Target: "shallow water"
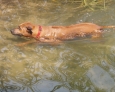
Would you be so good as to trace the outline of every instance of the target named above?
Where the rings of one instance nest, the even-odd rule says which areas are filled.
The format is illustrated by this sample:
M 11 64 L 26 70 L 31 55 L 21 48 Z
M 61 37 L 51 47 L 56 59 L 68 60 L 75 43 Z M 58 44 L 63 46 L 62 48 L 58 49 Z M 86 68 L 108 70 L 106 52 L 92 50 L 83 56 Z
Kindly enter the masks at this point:
M 95 8 L 90 5 L 90 7 L 84 6 L 80 6 L 80 1 L 72 3 L 66 0 L 62 2 L 61 0 L 57 1 L 57 0 L 46 1 L 48 0 L 19 0 L 0 0 L 0 17 L 1 15 L 0 22 L 0 53 L 0 92 L 115 92 L 115 33 L 114 29 L 106 29 L 104 33 L 102 38 L 96 39 L 90 39 L 88 38 L 65 42 L 61 44 L 57 45 L 40 44 L 36 43 L 20 47 L 15 45 L 32 39 L 16 37 L 10 33 L 10 29 L 14 28 L 20 24 L 27 21 L 31 22 L 35 24 L 46 25 L 69 25 L 82 22 L 91 22 L 95 23 L 99 25 L 115 25 L 115 12 L 114 7 L 115 9 L 114 1 L 110 0 L 105 5 L 101 3 L 99 8 Z

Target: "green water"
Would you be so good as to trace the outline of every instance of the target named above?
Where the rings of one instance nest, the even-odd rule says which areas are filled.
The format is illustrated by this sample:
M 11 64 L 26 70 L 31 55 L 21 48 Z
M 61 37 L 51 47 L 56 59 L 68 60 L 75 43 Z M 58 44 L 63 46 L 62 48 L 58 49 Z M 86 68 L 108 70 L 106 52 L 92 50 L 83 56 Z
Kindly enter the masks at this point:
M 69 25 L 84 22 L 90 22 L 95 23 L 99 25 L 115 25 L 115 8 L 114 1 L 110 0 L 105 3 L 101 0 L 100 4 L 90 3 L 90 5 L 84 4 L 79 0 L 73 0 L 73 3 L 69 0 L 62 1 L 60 0 L 20 0 L 0 0 L 0 40 L 0 92 L 115 92 L 115 34 L 115 29 L 105 29 L 105 31 L 102 38 L 96 39 L 90 39 L 88 38 L 71 41 L 65 42 L 61 44 L 57 45 L 39 44 L 35 43 L 20 47 L 15 45 L 32 39 L 22 38 L 14 36 L 10 33 L 10 30 L 16 27 L 21 23 L 26 22 L 32 22 L 33 24 L 44 25 Z M 89 1 L 88 0 L 83 1 Z

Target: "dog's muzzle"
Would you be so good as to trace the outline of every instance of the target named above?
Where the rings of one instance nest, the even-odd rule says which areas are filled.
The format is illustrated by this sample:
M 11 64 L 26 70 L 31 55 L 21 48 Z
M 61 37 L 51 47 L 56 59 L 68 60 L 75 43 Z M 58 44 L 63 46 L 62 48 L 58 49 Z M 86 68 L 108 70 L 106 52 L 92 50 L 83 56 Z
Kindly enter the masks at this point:
M 19 36 L 22 36 L 22 34 L 14 30 L 10 30 L 11 34 Z

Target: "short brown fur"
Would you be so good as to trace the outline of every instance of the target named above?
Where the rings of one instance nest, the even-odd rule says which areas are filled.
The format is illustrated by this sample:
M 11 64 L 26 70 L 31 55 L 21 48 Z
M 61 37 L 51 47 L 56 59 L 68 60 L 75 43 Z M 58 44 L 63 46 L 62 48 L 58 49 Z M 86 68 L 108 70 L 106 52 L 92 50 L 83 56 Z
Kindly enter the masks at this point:
M 12 34 L 14 35 L 18 35 L 28 37 L 34 38 L 38 41 L 47 43 L 52 42 L 58 42 L 71 39 L 74 39 L 78 37 L 86 37 L 87 35 L 93 37 L 91 38 L 100 37 L 102 34 L 102 30 L 105 28 L 115 28 L 115 26 L 99 26 L 95 24 L 91 23 L 81 23 L 73 25 L 67 26 L 41 26 L 42 30 L 39 36 L 40 37 L 36 37 L 36 36 L 38 33 L 39 29 L 38 25 L 35 25 L 31 23 L 27 22 L 25 23 L 23 23 L 19 25 L 19 27 L 12 30 L 11 31 Z

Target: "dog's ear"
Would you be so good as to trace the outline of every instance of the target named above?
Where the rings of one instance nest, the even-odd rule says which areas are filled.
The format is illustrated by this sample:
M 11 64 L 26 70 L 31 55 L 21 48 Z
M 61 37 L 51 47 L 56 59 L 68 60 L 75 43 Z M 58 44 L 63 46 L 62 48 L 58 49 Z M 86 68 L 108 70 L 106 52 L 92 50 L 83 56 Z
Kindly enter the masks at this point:
M 28 26 L 29 27 L 25 27 L 27 28 L 27 32 L 30 34 L 32 34 L 32 27 Z

